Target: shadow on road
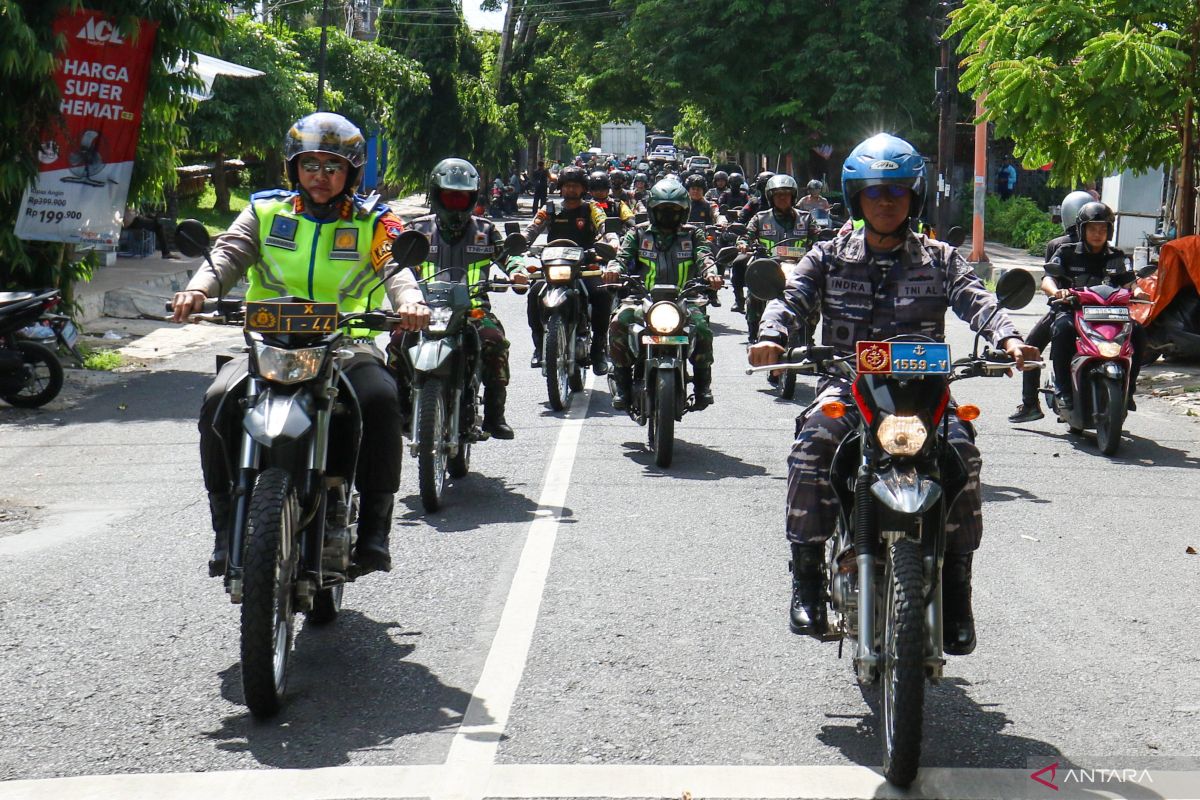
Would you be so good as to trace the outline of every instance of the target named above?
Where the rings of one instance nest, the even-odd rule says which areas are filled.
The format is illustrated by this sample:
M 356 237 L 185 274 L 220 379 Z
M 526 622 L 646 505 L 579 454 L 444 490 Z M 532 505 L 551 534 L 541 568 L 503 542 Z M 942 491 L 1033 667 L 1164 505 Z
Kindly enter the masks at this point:
M 442 497 L 442 508 L 432 515 L 425 512 L 418 494 L 406 496 L 400 500 L 409 511 L 397 516 L 395 525 L 402 526 L 428 525 L 441 533 L 455 533 L 476 530 L 488 525 L 511 523 L 528 523 L 534 520 L 540 507 L 536 501 L 521 492 L 530 485 L 524 482 L 511 484 L 502 478 L 470 473 L 466 477 L 448 482 Z M 558 515 L 560 523 L 569 524 L 574 522 L 572 509 L 564 509 Z M 535 478 L 540 478 L 543 467 L 539 466 Z
M 204 392 L 212 380 L 210 375 L 189 371 L 167 371 L 126 373 L 119 382 L 99 389 L 83 398 L 73 408 L 19 409 L 0 405 L 0 422 L 32 423 L 57 426 L 115 422 L 198 419 Z M 72 379 L 69 371 L 67 380 Z
M 1119 450 L 1115 455 L 1107 457 L 1099 452 L 1094 433 L 1072 434 L 1063 427 L 1055 431 L 1048 431 L 1030 428 L 1016 428 L 1016 429 L 1054 440 L 1066 442 L 1077 451 L 1099 458 L 1106 458 L 1113 463 L 1145 467 L 1192 468 L 1200 467 L 1200 458 L 1183 450 L 1167 447 L 1153 440 L 1144 438 L 1124 430 Z
M 712 448 L 676 439 L 674 445 L 674 455 L 671 466 L 666 469 L 659 468 L 654 462 L 654 455 L 643 442 L 624 442 L 625 456 L 644 467 L 648 476 L 666 477 L 687 480 L 713 481 L 728 478 L 747 478 L 767 475 L 766 468 L 757 464 L 752 464 Z
M 260 765 L 284 768 L 311 768 L 348 764 L 351 752 L 387 746 L 403 736 L 454 729 L 461 723 L 472 694 L 441 682 L 427 667 L 410 659 L 417 646 L 411 641 L 421 633 L 403 631 L 393 623 L 379 622 L 348 609 L 330 627 L 303 627 L 298 634 L 292 659 L 288 702 L 276 719 L 257 721 L 249 713 L 223 718 L 221 728 L 203 733 L 221 751 L 250 753 Z M 221 671 L 222 695 L 232 703 L 243 704 L 239 663 Z
M 993 485 L 981 482 L 982 495 L 984 502 L 1000 502 L 1020 500 L 1037 504 L 1047 504 L 1052 501 L 1044 499 L 1025 489 L 1017 487 Z

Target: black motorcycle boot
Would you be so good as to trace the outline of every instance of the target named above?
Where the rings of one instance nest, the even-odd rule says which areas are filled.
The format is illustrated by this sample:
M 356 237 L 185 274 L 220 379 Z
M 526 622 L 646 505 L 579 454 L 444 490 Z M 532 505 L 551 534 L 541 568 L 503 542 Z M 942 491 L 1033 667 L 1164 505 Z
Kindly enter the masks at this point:
M 228 493 L 209 493 L 208 498 L 212 525 L 214 532 L 214 546 L 208 564 L 210 578 L 225 575 L 228 559 L 228 552 L 233 513 L 233 505 L 232 496 Z
M 823 569 L 824 544 L 803 544 L 792 542 L 791 546 L 792 558 L 789 567 L 792 574 L 792 594 L 790 610 L 789 627 L 794 634 L 819 637 L 827 632 L 828 626 Z
M 501 440 L 510 440 L 515 437 L 515 433 L 505 420 L 506 387 L 498 384 L 485 386 L 484 401 L 484 413 L 483 430 L 495 438 Z
M 376 571 L 389 572 L 392 565 L 389 546 L 389 539 L 392 521 L 394 494 L 385 492 L 364 492 L 359 496 L 358 537 L 353 560 L 360 576 Z
M 976 635 L 971 600 L 971 586 L 973 553 L 945 553 L 942 573 L 943 615 L 943 642 L 945 654 L 953 655 L 966 655 L 972 653 L 976 646 Z
M 1040 370 L 1030 370 L 1022 373 L 1022 401 L 1014 413 L 1009 416 L 1007 420 L 1013 423 L 1022 423 L 1036 420 L 1044 417 L 1038 397 L 1038 385 L 1040 381 Z
M 530 368 L 540 368 L 543 364 L 543 355 L 541 346 L 539 345 L 534 348 L 530 363 Z
M 608 374 L 609 370 L 609 365 L 607 357 L 605 343 L 602 341 L 597 344 L 594 339 L 590 352 L 591 366 L 593 374 L 597 376 L 603 376 Z
M 609 376 L 612 406 L 616 410 L 626 410 L 629 406 L 629 400 L 632 390 L 632 368 L 614 366 Z
M 698 366 L 694 368 L 693 381 L 695 398 L 693 410 L 699 411 L 713 404 L 714 400 L 711 388 L 711 366 Z

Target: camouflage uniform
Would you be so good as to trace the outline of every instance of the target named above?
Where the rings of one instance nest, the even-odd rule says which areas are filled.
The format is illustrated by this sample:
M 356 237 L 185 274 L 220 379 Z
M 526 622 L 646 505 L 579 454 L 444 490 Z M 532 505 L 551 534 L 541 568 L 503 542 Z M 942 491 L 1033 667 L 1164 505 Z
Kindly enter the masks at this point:
M 890 254 L 873 254 L 867 249 L 863 231 L 856 231 L 816 245 L 789 276 L 784 298 L 769 302 L 760 327 L 760 339 L 785 344 L 789 328 L 798 324 L 816 307 L 822 316 L 822 343 L 833 347 L 840 356 L 854 352 L 856 341 L 884 339 L 902 334 L 920 334 L 943 340 L 946 310 L 950 308 L 978 332 L 997 302 L 953 247 L 911 232 L 902 248 Z M 797 419 L 796 436 L 789 459 L 787 537 L 795 543 L 818 543 L 826 540 L 836 526 L 839 504 L 828 477 L 836 446 L 857 422 L 856 409 L 846 381 L 824 380 L 817 398 Z M 967 553 L 977 549 L 981 536 L 980 454 L 975 445 L 972 427 L 951 416 L 948 439 L 969 470 L 968 484 L 950 510 L 947 518 L 948 552 Z M 1006 313 L 1001 310 L 982 332 L 994 345 L 1020 335 Z M 852 412 L 837 421 L 815 411 L 820 405 L 833 399 L 843 400 Z
M 626 233 L 615 260 L 625 274 L 642 277 L 648 289 L 655 285 L 671 284 L 681 287 L 691 278 L 716 275 L 716 267 L 703 232 L 689 225 L 681 226 L 678 235 L 668 237 L 648 223 L 642 223 Z M 634 365 L 636 358 L 629 336 L 629 327 L 636 321 L 641 321 L 642 311 L 641 301 L 630 298 L 619 306 L 609 325 L 609 356 L 615 367 L 628 368 Z M 713 361 L 712 332 L 706 315 L 697 307 L 687 304 L 695 336 L 695 341 L 690 358 L 697 375 L 703 370 L 706 376 Z

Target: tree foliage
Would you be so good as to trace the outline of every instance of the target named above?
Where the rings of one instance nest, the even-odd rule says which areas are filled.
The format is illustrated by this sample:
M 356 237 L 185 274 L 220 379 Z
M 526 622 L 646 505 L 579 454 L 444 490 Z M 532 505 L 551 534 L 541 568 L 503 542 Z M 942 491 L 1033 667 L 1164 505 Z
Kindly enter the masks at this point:
M 1194 0 L 976 0 L 967 0 L 953 16 L 951 32 L 961 34 L 965 68 L 960 81 L 962 89 L 987 97 L 985 117 L 995 122 L 996 134 L 1013 138 L 1016 153 L 1029 168 L 1053 162 L 1052 180 L 1061 186 L 1092 180 L 1097 174 L 1131 169 L 1142 170 L 1173 162 L 1181 155 L 1182 117 L 1186 99 L 1200 97 L 1195 54 L 1200 35 L 1200 9 Z
M 58 13 L 82 8 L 81 0 L 0 0 L 0 82 L 4 87 L 4 103 L 0 105 L 0 261 L 9 273 L 4 282 L 57 285 L 63 282 L 64 247 L 60 245 L 20 241 L 13 234 L 18 207 L 25 188 L 37 179 L 36 150 L 41 131 L 60 121 L 58 91 L 53 79 L 56 57 L 66 45 L 54 39 L 51 28 Z M 173 182 L 180 149 L 184 146 L 186 132 L 178 122 L 190 102 L 185 96 L 195 79 L 173 68 L 179 61 L 188 61 L 195 50 L 210 52 L 224 27 L 223 3 L 218 0 L 90 0 L 87 7 L 115 16 L 124 33 L 129 33 L 136 17 L 160 22 L 155 40 L 129 201 L 161 199 L 164 187 Z

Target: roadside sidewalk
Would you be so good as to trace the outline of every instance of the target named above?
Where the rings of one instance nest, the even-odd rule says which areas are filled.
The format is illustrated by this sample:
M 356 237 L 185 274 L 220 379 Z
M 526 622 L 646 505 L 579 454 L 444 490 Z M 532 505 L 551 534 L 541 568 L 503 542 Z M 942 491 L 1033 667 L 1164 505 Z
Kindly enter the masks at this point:
M 1042 258 L 1031 255 L 1024 250 L 988 241 L 985 245 L 985 254 L 988 259 L 987 263 L 973 264 L 977 273 L 985 280 L 996 280 L 1006 271 L 1017 268 L 1028 270 L 1039 283 L 1044 274 Z M 967 238 L 959 250 L 969 262 L 972 248 L 971 238 Z

